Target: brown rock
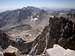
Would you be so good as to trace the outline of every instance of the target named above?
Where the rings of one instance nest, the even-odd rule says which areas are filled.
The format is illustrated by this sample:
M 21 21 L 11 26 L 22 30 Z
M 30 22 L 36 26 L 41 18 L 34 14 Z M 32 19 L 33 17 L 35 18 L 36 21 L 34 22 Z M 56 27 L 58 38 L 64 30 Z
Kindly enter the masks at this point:
M 4 53 L 4 56 L 17 56 L 18 53 L 19 55 L 18 49 L 14 47 L 10 46 L 6 49 L 5 49 L 3 53 Z

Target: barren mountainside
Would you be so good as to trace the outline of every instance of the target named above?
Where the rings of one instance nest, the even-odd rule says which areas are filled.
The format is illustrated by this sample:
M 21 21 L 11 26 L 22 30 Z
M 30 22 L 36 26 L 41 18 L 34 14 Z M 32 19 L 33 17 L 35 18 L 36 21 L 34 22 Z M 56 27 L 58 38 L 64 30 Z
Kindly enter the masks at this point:
M 32 18 L 38 18 L 40 22 L 42 19 L 44 14 L 47 14 L 45 10 L 33 7 L 29 6 L 27 7 L 25 7 L 21 9 L 11 10 L 12 11 L 7 11 L 0 13 L 0 27 L 3 31 L 3 29 L 8 29 L 12 26 L 15 26 L 25 24 L 31 25 L 32 23 L 31 22 Z
M 26 7 L 19 9 L 8 11 L 7 11 L 0 13 L 0 47 L 1 47 L 3 51 L 2 52 L 4 55 L 4 52 L 7 54 L 5 55 L 9 54 L 10 54 L 10 55 L 14 53 L 15 54 L 16 54 L 15 49 L 17 52 L 17 54 L 20 54 L 15 56 L 27 55 L 31 55 L 34 56 L 38 55 L 42 56 L 43 55 L 45 56 L 46 54 L 46 52 L 49 48 L 49 50 L 55 47 L 52 46 L 56 45 L 60 45 L 57 47 L 61 46 L 61 48 L 65 50 L 68 49 L 75 51 L 75 24 L 74 17 L 75 19 L 75 14 L 72 13 L 71 15 L 68 11 L 68 13 L 64 13 L 60 12 L 63 10 L 59 11 L 54 11 L 52 14 L 47 11 L 46 11 L 43 9 L 33 7 L 29 6 L 27 7 Z M 5 50 L 9 50 L 8 51 L 7 51 L 5 52 Z M 13 50 L 9 52 L 8 52 L 10 50 Z
M 11 40 L 10 42 L 11 43 L 7 45 L 7 46 L 11 45 L 17 48 L 18 48 L 22 55 L 23 54 L 28 54 L 33 55 L 38 54 L 36 55 L 45 54 L 46 49 L 51 48 L 52 48 L 54 44 L 58 44 L 64 48 L 67 49 L 75 50 L 75 36 L 74 38 L 75 30 L 75 24 L 70 20 L 67 19 L 69 18 L 59 17 L 53 17 L 55 18 L 50 18 L 49 21 L 49 25 L 45 27 L 42 31 L 37 37 L 35 37 L 37 38 L 32 41 L 27 43 L 28 42 L 22 42 L 18 44 L 16 41 Z M 7 35 L 4 37 L 7 38 L 7 41 L 9 41 L 11 37 L 7 37 Z M 1 47 L 4 47 L 6 44 L 1 44 Z M 0 33 L 4 36 L 4 34 L 2 34 L 1 30 Z M 1 40 L 3 37 L 1 36 L 0 36 Z M 5 43 L 5 39 L 3 40 L 4 42 Z

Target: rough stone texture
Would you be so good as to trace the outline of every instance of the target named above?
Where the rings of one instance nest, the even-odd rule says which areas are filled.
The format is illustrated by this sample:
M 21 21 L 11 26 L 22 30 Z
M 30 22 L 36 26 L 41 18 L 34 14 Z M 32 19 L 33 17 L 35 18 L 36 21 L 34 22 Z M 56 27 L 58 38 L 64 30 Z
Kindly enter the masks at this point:
M 0 51 L 0 56 L 5 56 L 2 54 L 4 53 Z
M 49 27 L 50 31 L 49 38 L 50 42 L 49 40 L 49 44 L 52 44 L 52 46 L 51 45 L 48 47 L 52 47 L 53 45 L 54 44 L 58 44 L 64 47 L 65 48 L 69 48 L 75 50 L 74 46 L 75 48 L 75 24 L 70 20 L 68 20 L 68 18 L 61 17 L 57 18 L 59 17 L 53 17 L 55 18 L 50 18 L 49 24 L 50 23 Z
M 20 56 L 20 53 L 18 49 L 10 45 L 8 48 L 3 51 L 4 55 L 5 56 Z
M 56 44 L 52 47 L 54 48 L 47 49 L 46 52 L 46 56 L 75 56 L 75 51 L 73 50 L 68 49 L 64 49 L 64 48 Z
M 21 51 L 21 53 L 27 54 L 30 50 L 32 48 L 31 45 L 32 47 L 32 42 L 27 43 L 21 42 L 23 43 L 17 43 L 14 41 L 10 40 L 10 36 L 7 35 L 9 34 L 4 33 L 6 32 L 0 31 L 0 46 L 4 49 L 8 48 L 9 45 L 11 45 L 16 48 L 20 50 L 18 51 Z
M 46 38 L 48 37 L 47 33 L 48 35 L 48 26 L 46 26 L 41 33 L 42 34 L 38 34 L 40 35 L 33 41 L 33 46 L 32 44 L 33 48 L 35 46 L 37 47 L 33 50 L 36 50 L 32 53 L 36 54 L 40 54 L 43 53 L 44 49 L 47 48 L 46 45 L 47 47 L 46 42 Z M 37 44 L 37 45 L 36 46 L 36 44 Z
M 65 50 L 64 48 L 58 45 L 55 45 L 57 46 L 46 50 L 46 56 L 64 56 Z
M 33 47 L 36 46 L 35 51 L 31 52 L 34 54 L 37 53 L 35 54 L 40 54 L 45 53 L 45 50 L 49 48 L 52 48 L 54 44 L 58 44 L 66 49 L 71 49 L 75 50 L 75 36 L 74 38 L 75 34 L 75 26 L 74 22 L 73 22 L 67 18 L 61 17 L 52 17 L 54 18 L 50 18 L 49 23 L 49 25 L 45 27 L 43 31 L 41 33 L 33 42 Z M 37 46 L 35 45 L 38 44 Z
M 7 48 L 10 44 L 10 42 L 8 38 L 10 37 L 7 35 L 7 34 L 0 30 L 0 45 L 3 49 Z

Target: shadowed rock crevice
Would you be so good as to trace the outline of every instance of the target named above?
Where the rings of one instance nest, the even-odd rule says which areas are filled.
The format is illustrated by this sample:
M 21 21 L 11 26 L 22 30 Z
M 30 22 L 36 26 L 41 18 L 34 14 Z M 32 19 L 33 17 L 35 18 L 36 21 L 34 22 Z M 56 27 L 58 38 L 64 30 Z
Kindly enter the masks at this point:
M 54 17 L 54 18 L 50 18 L 50 20 L 49 23 L 51 24 L 49 25 L 50 27 L 49 28 L 50 28 L 50 34 L 49 34 L 49 38 L 51 38 L 49 39 L 50 41 L 49 43 L 58 44 L 61 45 L 62 47 L 64 47 L 64 48 L 69 48 L 75 50 L 74 46 L 75 47 L 75 41 L 74 40 L 75 40 L 75 24 L 70 20 L 68 18 L 64 18 L 64 17 Z M 50 39 L 51 39 L 51 40 Z M 54 43 L 53 42 L 54 42 Z
M 10 44 L 9 37 L 7 34 L 0 30 L 0 45 L 3 49 L 7 48 Z

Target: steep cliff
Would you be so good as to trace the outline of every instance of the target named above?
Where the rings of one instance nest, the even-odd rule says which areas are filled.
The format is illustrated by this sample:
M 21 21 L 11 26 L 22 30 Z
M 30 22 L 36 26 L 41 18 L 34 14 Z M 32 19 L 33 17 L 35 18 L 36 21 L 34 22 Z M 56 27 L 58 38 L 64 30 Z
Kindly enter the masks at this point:
M 75 47 L 75 41 L 74 40 L 75 40 L 75 25 L 74 22 L 73 22 L 67 18 L 64 18 L 64 17 L 54 17 L 54 18 L 50 18 L 50 20 L 49 23 L 50 23 L 49 28 L 50 30 L 49 38 L 51 38 L 49 39 L 50 41 L 49 43 L 54 42 L 53 44 L 55 43 L 61 45 L 62 47 L 64 47 L 64 48 L 69 48 L 75 50 L 74 46 Z M 51 39 L 51 40 L 50 40 Z
M 75 32 L 75 26 L 74 22 L 73 22 L 67 18 L 61 17 L 52 17 L 54 18 L 50 18 L 49 21 L 49 25 L 45 27 L 41 33 L 42 34 L 38 34 L 40 35 L 33 41 L 33 46 L 32 44 L 33 48 L 30 50 L 33 50 L 29 53 L 33 55 L 36 54 L 41 54 L 45 53 L 45 50 L 49 48 L 52 48 L 54 44 L 58 44 L 63 47 L 67 49 L 70 49 L 75 50 L 75 36 L 74 38 L 75 34 L 74 36 Z

